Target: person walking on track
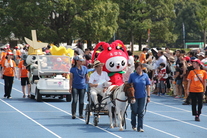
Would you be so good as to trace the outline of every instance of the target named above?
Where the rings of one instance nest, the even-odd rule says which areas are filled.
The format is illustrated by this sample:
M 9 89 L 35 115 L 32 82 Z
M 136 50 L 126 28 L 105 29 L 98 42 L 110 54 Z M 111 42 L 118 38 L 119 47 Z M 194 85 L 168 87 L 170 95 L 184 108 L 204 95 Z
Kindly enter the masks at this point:
M 86 89 L 87 83 L 89 80 L 87 69 L 87 67 L 82 65 L 84 60 L 82 56 L 80 55 L 74 57 L 74 65 L 70 70 L 70 90 L 68 91 L 72 92 L 72 105 L 71 103 L 72 109 L 72 119 L 75 119 L 76 117 L 76 109 L 78 98 L 79 100 L 79 118 L 83 118 L 84 99 L 84 97 Z
M 191 70 L 188 75 L 187 79 L 188 81 L 187 94 L 191 93 L 190 94 L 190 95 L 192 102 L 192 115 L 195 116 L 195 121 L 200 121 L 200 116 L 203 104 L 203 94 L 206 90 L 206 84 L 207 74 L 205 70 L 201 70 L 201 64 L 202 64 L 200 60 L 198 59 L 196 59 L 191 61 L 194 68 L 194 70 Z
M 136 63 L 135 64 L 135 72 L 131 74 L 129 78 L 128 83 L 132 83 L 134 87 L 135 91 L 135 95 L 136 101 L 134 104 L 131 104 L 131 123 L 133 131 L 144 132 L 143 125 L 144 110 L 145 110 L 146 103 L 150 102 L 150 80 L 147 74 L 142 71 L 143 67 L 144 66 L 140 63 L 138 62 Z M 137 122 L 138 120 L 137 128 L 136 125 L 136 117 L 138 117 Z
M 14 61 L 13 59 L 12 61 L 13 55 L 13 53 L 12 52 L 8 52 L 5 60 L 2 61 L 2 71 L 4 82 L 4 88 L 5 92 L 4 97 L 5 98 L 11 99 L 12 98 L 11 96 L 11 92 L 14 78 L 16 70 L 15 72 L 15 69 L 16 65 Z

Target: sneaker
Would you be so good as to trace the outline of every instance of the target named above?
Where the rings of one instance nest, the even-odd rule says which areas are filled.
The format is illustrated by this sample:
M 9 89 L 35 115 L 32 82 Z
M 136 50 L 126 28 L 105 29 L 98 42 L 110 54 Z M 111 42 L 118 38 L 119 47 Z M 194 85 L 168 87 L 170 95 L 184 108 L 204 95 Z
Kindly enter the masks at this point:
M 139 129 L 138 133 L 139 132 L 144 132 L 144 130 L 143 129 Z
M 176 99 L 181 98 L 180 96 L 177 96 L 175 97 Z
M 12 99 L 11 95 L 10 97 L 7 97 L 7 99 Z
M 23 98 L 27 97 L 25 96 L 27 95 L 23 95 Z
M 76 119 L 76 116 L 74 115 L 72 115 L 72 119 Z
M 31 95 L 26 96 L 29 98 L 31 98 Z
M 198 114 L 197 116 L 196 114 L 195 121 L 200 121 Z
M 137 131 L 137 128 L 136 127 L 132 127 L 132 130 Z

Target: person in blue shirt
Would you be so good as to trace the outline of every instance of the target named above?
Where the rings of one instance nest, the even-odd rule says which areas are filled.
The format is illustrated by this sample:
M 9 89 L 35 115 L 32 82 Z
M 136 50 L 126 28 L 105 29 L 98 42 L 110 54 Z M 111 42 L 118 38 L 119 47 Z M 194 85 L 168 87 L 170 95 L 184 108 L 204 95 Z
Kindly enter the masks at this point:
M 144 132 L 143 127 L 143 123 L 144 111 L 146 103 L 146 102 L 150 102 L 150 80 L 147 74 L 142 71 L 143 66 L 141 63 L 137 62 L 136 64 L 135 62 L 135 72 L 131 74 L 130 75 L 128 82 L 128 83 L 132 83 L 134 87 L 135 91 L 135 95 L 136 101 L 134 104 L 131 104 L 131 123 L 133 131 Z M 138 116 L 138 124 L 136 128 L 136 125 L 136 116 Z
M 76 117 L 76 109 L 78 98 L 79 100 L 79 118 L 83 118 L 84 99 L 84 97 L 88 80 L 89 80 L 88 74 L 87 67 L 82 65 L 84 60 L 82 56 L 80 55 L 78 55 L 74 57 L 74 65 L 70 70 L 70 90 L 68 91 L 72 92 L 72 105 L 71 103 L 72 109 L 72 119 L 75 119 Z

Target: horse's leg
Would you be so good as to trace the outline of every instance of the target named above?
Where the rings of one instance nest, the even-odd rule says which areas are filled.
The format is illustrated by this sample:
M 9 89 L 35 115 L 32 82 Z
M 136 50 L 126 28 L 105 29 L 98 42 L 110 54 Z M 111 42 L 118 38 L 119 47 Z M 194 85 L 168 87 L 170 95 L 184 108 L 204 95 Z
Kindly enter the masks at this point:
M 113 126 L 113 122 L 112 111 L 112 107 L 109 105 L 107 105 L 107 108 L 110 122 L 110 128 L 115 128 Z

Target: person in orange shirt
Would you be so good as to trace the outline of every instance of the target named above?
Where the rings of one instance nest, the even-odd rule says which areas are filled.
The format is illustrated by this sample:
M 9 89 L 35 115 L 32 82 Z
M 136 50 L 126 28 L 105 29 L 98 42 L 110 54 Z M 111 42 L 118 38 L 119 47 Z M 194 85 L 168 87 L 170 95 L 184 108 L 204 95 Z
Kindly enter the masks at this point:
M 5 46 L 4 51 L 1 52 L 1 64 L 2 64 L 2 63 L 5 59 L 5 58 L 7 55 L 7 48 Z M 1 65 L 1 66 L 2 66 L 2 65 Z
M 142 53 L 140 55 L 139 60 L 141 64 L 145 64 L 147 62 L 146 59 L 146 53 L 148 52 L 148 48 L 143 48 Z M 145 67 L 143 67 L 143 71 L 146 73 L 147 72 L 147 68 Z
M 61 58 L 57 58 L 57 60 L 54 64 L 53 69 L 56 70 L 62 71 L 69 72 L 69 68 L 67 68 L 67 66 L 62 63 L 62 59 Z M 65 73 L 62 74 L 63 77 L 67 77 L 67 74 Z M 54 75 L 55 75 L 55 74 L 54 73 Z
M 192 115 L 195 116 L 195 121 L 200 121 L 199 115 L 200 116 L 203 104 L 203 94 L 206 90 L 206 84 L 207 74 L 205 70 L 201 70 L 201 66 L 202 64 L 200 60 L 198 59 L 196 59 L 191 61 L 194 68 L 194 70 L 191 70 L 188 75 L 187 79 L 188 81 L 187 94 L 191 93 L 190 94 L 190 95 L 192 102 Z M 198 110 L 197 107 L 197 103 L 198 105 Z
M 4 89 L 5 91 L 4 98 L 8 97 L 6 98 L 11 99 L 12 97 L 11 98 L 11 93 L 14 77 L 15 75 L 16 77 L 15 72 L 16 72 L 15 69 L 16 65 L 14 61 L 12 60 L 13 56 L 13 54 L 14 53 L 8 52 L 5 60 L 3 60 L 2 65 L 2 71 L 4 82 Z
M 16 51 L 15 60 L 18 66 L 19 61 L 20 63 L 21 56 L 21 52 L 18 48 L 18 46 L 15 47 Z
M 26 97 L 26 86 L 27 84 L 27 89 L 28 93 L 27 97 L 29 98 L 30 98 L 30 85 L 28 75 L 29 72 L 24 64 L 25 64 L 27 56 L 26 55 L 22 55 L 22 59 L 18 65 L 19 71 L 19 80 L 21 77 L 21 83 L 23 95 L 23 99 L 24 98 Z

